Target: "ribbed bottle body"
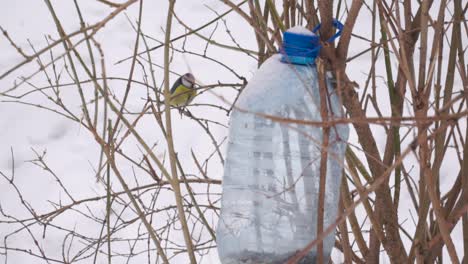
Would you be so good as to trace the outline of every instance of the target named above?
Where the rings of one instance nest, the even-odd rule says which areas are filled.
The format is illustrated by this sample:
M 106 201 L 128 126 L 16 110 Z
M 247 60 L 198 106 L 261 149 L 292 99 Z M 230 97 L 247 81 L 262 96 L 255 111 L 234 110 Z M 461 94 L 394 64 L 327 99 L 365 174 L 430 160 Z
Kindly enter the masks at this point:
M 217 230 L 218 252 L 223 263 L 282 263 L 315 239 L 317 232 L 317 213 L 320 177 L 320 163 L 323 133 L 321 127 L 310 122 L 321 121 L 320 108 L 320 99 L 315 66 L 295 65 L 280 62 L 280 55 L 275 55 L 265 62 L 242 93 L 231 115 L 228 144 L 223 181 L 222 208 Z M 337 215 L 340 185 L 345 145 L 348 135 L 348 128 L 345 124 L 331 127 L 328 150 L 325 204 L 325 223 L 333 223 Z M 329 110 L 330 116 L 338 117 L 342 116 L 342 109 L 333 88 L 329 84 Z M 324 239 L 324 256 L 329 255 L 334 242 L 334 233 Z M 316 258 L 313 250 L 301 263 L 314 263 Z

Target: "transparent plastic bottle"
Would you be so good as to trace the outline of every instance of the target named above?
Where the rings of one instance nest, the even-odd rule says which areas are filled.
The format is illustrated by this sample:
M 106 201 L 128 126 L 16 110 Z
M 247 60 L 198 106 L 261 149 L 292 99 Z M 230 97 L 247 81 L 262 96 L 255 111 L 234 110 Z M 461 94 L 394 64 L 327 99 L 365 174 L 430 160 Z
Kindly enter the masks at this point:
M 221 213 L 217 230 L 218 253 L 223 264 L 240 263 L 283 263 L 316 238 L 317 230 L 317 213 L 320 172 L 319 173 L 322 142 L 322 127 L 288 122 L 287 119 L 310 121 L 320 121 L 320 98 L 315 65 L 308 64 L 304 65 L 282 62 L 282 55 L 278 54 L 271 57 L 260 67 L 239 98 L 231 115 L 221 203 Z M 345 143 L 348 137 L 348 125 L 340 124 L 331 128 L 330 132 L 328 154 L 324 222 L 325 228 L 334 221 L 337 216 L 340 183 L 342 174 Z M 328 82 L 329 104 L 329 115 L 335 117 L 342 117 L 342 108 L 333 86 Z M 323 242 L 324 256 L 327 260 L 334 243 L 334 234 L 330 234 Z M 315 263 L 315 251 L 311 251 L 300 263 Z

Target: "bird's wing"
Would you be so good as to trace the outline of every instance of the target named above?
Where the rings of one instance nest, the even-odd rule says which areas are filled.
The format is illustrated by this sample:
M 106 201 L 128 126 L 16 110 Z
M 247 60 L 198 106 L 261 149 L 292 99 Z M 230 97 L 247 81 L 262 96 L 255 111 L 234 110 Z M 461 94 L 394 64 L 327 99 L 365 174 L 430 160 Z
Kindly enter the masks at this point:
M 179 77 L 174 83 L 170 91 L 170 94 L 174 94 L 174 93 L 178 86 L 182 85 L 182 77 Z

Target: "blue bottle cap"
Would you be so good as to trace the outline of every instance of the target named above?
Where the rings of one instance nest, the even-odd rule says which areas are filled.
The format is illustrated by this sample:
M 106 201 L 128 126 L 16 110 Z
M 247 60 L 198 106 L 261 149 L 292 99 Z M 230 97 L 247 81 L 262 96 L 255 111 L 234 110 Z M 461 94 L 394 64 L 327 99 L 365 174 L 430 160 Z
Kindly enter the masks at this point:
M 320 46 L 319 37 L 311 31 L 305 28 L 300 26 L 296 26 L 287 30 L 287 31 L 283 33 L 283 46 L 281 50 L 282 55 L 281 61 L 285 63 L 290 63 L 294 64 L 305 65 L 314 64 L 315 60 L 318 55 L 320 50 Z
M 320 23 L 311 31 L 303 27 L 298 26 L 288 29 L 283 35 L 283 46 L 281 49 L 282 56 L 281 61 L 285 63 L 290 63 L 302 65 L 314 64 L 317 57 L 320 51 L 321 45 L 319 36 L 315 34 L 320 28 Z M 332 42 L 341 35 L 344 25 L 334 18 L 333 25 L 338 31 L 326 42 Z

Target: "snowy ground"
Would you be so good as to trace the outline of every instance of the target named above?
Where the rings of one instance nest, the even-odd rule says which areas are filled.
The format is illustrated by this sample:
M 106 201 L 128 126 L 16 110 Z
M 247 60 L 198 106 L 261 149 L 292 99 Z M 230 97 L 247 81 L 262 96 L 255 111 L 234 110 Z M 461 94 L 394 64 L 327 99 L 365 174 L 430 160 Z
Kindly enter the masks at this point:
M 24 196 L 39 213 L 52 210 L 53 206 L 46 201 L 61 201 L 65 204 L 70 202 L 51 175 L 29 162 L 37 157 L 34 152 L 47 152 L 45 160 L 50 168 L 58 175 L 73 197 L 78 200 L 105 194 L 103 186 L 94 179 L 99 155 L 99 147 L 90 134 L 77 123 L 47 111 L 24 105 L 2 102 L 0 106 L 0 139 L 0 170 L 9 176 L 14 172 L 16 182 Z M 32 43 L 37 51 L 47 45 L 46 36 L 57 39 L 58 34 L 45 2 L 24 0 L 4 3 L 0 13 L 0 24 L 27 54 L 33 52 L 28 42 Z M 134 4 L 126 10 L 127 18 L 122 14 L 111 21 L 96 37 L 105 52 L 107 76 L 127 78 L 131 62 L 114 65 L 118 60 L 132 55 L 135 39 L 135 33 L 129 22 L 135 23 L 138 17 L 138 5 Z M 175 113 L 173 128 L 176 140 L 175 147 L 180 156 L 185 156 L 190 164 L 184 165 L 188 173 L 195 173 L 195 166 L 189 154 L 192 149 L 202 161 L 214 151 L 211 142 L 198 125 L 181 118 Z M 230 72 L 209 61 L 193 56 L 175 56 L 170 70 L 179 73 L 184 73 L 191 69 L 202 84 L 213 84 L 219 81 L 235 83 L 240 81 Z M 217 16 L 204 5 L 220 13 L 228 9 L 217 1 L 177 1 L 176 13 L 191 27 L 197 27 Z M 153 38 L 164 40 L 163 29 L 166 23 L 167 3 L 163 1 L 144 1 L 142 31 Z M 210 56 L 233 62 L 228 65 L 248 79 L 255 68 L 257 62 L 250 58 L 239 60 L 236 53 L 210 46 L 207 51 Z M 8 214 L 24 218 L 30 214 L 21 206 L 17 194 L 3 178 L 0 182 L 0 198 L 2 209 Z M 55 9 L 67 33 L 79 29 L 79 21 L 72 1 L 53 1 Z M 90 24 L 100 21 L 112 11 L 109 7 L 96 1 L 79 1 L 85 21 Z M 0 69 L 1 73 L 23 60 L 3 37 L 0 41 Z M 63 215 L 58 223 L 84 233 L 97 235 L 102 227 L 91 221 L 76 220 L 72 216 Z M 38 241 L 47 253 L 60 258 L 63 234 L 47 234 L 46 239 Z M 151 143 L 161 142 L 161 137 L 152 118 L 139 124 L 138 130 Z M 200 106 L 191 108 L 192 114 L 227 124 L 227 116 L 219 111 Z M 11 88 L 16 77 L 29 75 L 39 68 L 36 64 L 32 63 L 0 82 L 1 92 Z M 135 85 L 130 92 L 129 109 L 139 111 L 146 95 L 146 88 Z M 75 112 L 79 112 L 80 101 L 76 90 L 70 87 L 61 90 L 62 96 Z M 8 255 L 8 263 L 32 263 L 38 260 L 10 251 Z M 205 46 L 204 41 L 194 37 L 185 45 L 188 50 L 203 52 Z M 8 240 L 9 247 L 29 248 L 23 244 L 32 242 L 31 237 L 17 237 Z M 226 104 L 214 96 L 206 93 L 196 99 L 194 103 Z M 27 102 L 44 105 L 50 105 L 43 95 L 36 93 L 25 97 Z M 229 25 L 235 35 L 244 32 L 242 20 L 237 18 Z M 126 82 L 110 82 L 111 89 L 121 98 Z M 89 205 L 93 211 L 105 214 L 105 202 L 96 202 Z M 226 129 L 213 127 L 214 136 L 220 141 L 226 136 Z M 222 167 L 212 165 L 210 177 L 221 179 Z M 162 49 L 152 53 L 153 62 L 163 65 Z M 30 81 L 39 86 L 47 84 L 43 74 L 39 74 Z M 218 263 L 217 255 L 215 250 L 202 261 L 208 263 Z M 126 146 L 127 153 L 141 153 L 134 141 Z M 238 38 L 242 45 L 254 47 L 253 38 Z M 177 36 L 186 32 L 184 28 L 175 24 L 172 35 Z M 2 238 L 12 230 L 8 225 L 2 225 L 0 232 Z M 162 84 L 163 75 L 161 69 L 157 69 L 156 75 L 158 86 Z M 31 89 L 27 84 L 17 89 L 15 94 L 19 95 Z M 120 170 L 132 178 L 132 167 L 128 165 Z M 214 34 L 221 35 L 221 39 L 229 40 L 219 24 L 220 29 Z M 119 236 L 131 236 L 135 229 L 130 228 Z M 134 79 L 142 80 L 142 71 L 137 69 Z M 220 91 L 229 101 L 234 93 Z M 155 148 L 158 155 L 164 155 L 164 144 L 162 149 Z M 208 36 L 214 28 L 199 32 Z M 170 262 L 185 263 L 183 259 L 177 258 Z M 159 43 L 149 40 L 151 47 Z M 174 43 L 180 47 L 182 40 Z M 48 61 L 48 54 L 41 59 Z M 172 75 L 171 83 L 178 76 Z M 131 263 L 139 263 L 135 257 Z M 59 48 L 55 55 L 64 51 Z M 144 183 L 146 179 L 140 179 L 140 183 Z M 0 262 L 5 257 L 0 254 Z M 119 259 L 113 259 L 117 264 Z
M 99 148 L 92 136 L 78 124 L 56 114 L 30 106 L 2 101 L 0 105 L 0 171 L 10 176 L 14 171 L 15 179 L 24 196 L 38 212 L 47 211 L 53 208 L 47 201 L 57 201 L 70 202 L 53 177 L 29 161 L 37 158 L 34 152 L 47 152 L 45 158 L 47 163 L 68 187 L 74 199 L 82 199 L 104 194 L 104 188 L 95 179 L 95 172 L 99 156 Z M 58 38 L 57 31 L 44 1 L 17 0 L 3 2 L 0 11 L 0 26 L 29 54 L 33 53 L 29 43 L 37 50 L 48 45 L 45 37 Z M 138 4 L 134 4 L 125 12 L 129 20 L 122 14 L 111 21 L 96 37 L 105 52 L 107 72 L 108 76 L 127 78 L 130 66 L 129 61 L 117 65 L 113 63 L 132 54 L 136 35 L 130 24 L 138 19 Z M 213 152 L 213 146 L 199 126 L 175 114 L 173 128 L 176 138 L 175 147 L 180 156 L 187 158 L 186 170 L 196 174 L 196 168 L 190 158 L 190 151 L 194 150 L 202 160 Z M 226 83 L 238 83 L 242 82 L 233 73 L 214 63 L 195 56 L 184 56 L 176 55 L 170 69 L 178 73 L 185 73 L 190 69 L 203 84 L 214 84 L 220 81 Z M 176 14 L 194 29 L 216 16 L 208 7 L 221 13 L 228 9 L 220 1 L 212 0 L 197 1 L 189 0 L 179 0 L 176 4 Z M 166 22 L 167 1 L 144 1 L 142 32 L 159 40 L 164 38 L 163 30 Z M 248 56 L 240 56 L 235 52 L 210 45 L 207 52 L 211 56 L 225 62 L 239 74 L 249 80 L 256 68 L 257 62 Z M 13 188 L 2 178 L 0 182 L 0 204 L 5 213 L 19 217 L 29 216 L 20 202 Z M 233 13 L 227 17 L 229 28 L 241 46 L 250 49 L 255 49 L 256 45 L 253 33 L 239 16 Z M 53 4 L 62 22 L 66 32 L 72 32 L 80 28 L 73 1 L 55 0 Z M 111 8 L 94 0 L 78 1 L 87 23 L 92 24 L 101 20 L 111 12 Z M 2 35 L 0 39 L 0 74 L 23 60 Z M 370 54 L 354 60 L 348 70 L 348 74 L 363 87 L 370 64 Z M 8 90 L 20 76 L 27 76 L 38 69 L 37 64 L 32 63 L 0 81 L 0 93 Z M 65 225 L 85 233 L 97 234 L 101 227 L 85 221 L 78 221 L 64 215 L 60 221 Z M 227 124 L 227 117 L 222 111 L 202 106 L 194 106 L 190 110 L 196 115 Z M 157 131 L 153 119 L 149 118 L 138 125 L 138 130 L 152 143 L 161 142 L 161 134 Z M 139 111 L 147 92 L 143 87 L 135 86 L 131 91 L 128 105 L 131 110 Z M 76 90 L 71 87 L 62 90 L 62 95 L 75 112 L 79 112 L 80 101 Z M 52 239 L 52 234 L 39 242 L 50 254 L 60 257 L 62 252 L 51 253 L 60 247 L 62 241 Z M 30 258 L 25 254 L 10 252 L 6 263 L 38 263 L 36 258 Z M 403 203 L 400 209 L 400 219 L 406 220 L 402 224 L 413 232 L 414 226 L 409 215 L 410 204 Z M 357 23 L 361 35 L 370 35 L 370 15 L 364 12 Z M 196 104 L 210 103 L 222 105 L 226 103 L 208 92 L 195 99 Z M 187 49 L 203 52 L 206 42 L 196 37 L 190 37 L 186 44 Z M 233 45 L 221 22 L 212 39 L 228 44 Z M 25 97 L 27 102 L 46 105 L 50 103 L 42 94 L 35 93 Z M 354 39 L 349 54 L 356 54 L 370 46 L 365 41 Z M 27 248 L 23 243 L 33 243 L 27 235 L 9 241 L 9 246 Z M 455 176 L 449 164 L 444 164 L 442 172 L 447 175 L 445 187 L 449 188 Z M 112 90 L 121 97 L 127 83 L 120 81 L 111 81 Z M 210 177 L 222 179 L 222 166 L 211 164 Z M 221 88 L 214 90 L 228 101 L 233 101 L 234 92 Z M 219 263 L 215 249 L 203 259 L 201 263 Z M 389 104 L 383 80 L 379 80 L 383 95 L 378 101 L 383 105 Z M 39 74 L 29 81 L 38 86 L 47 84 L 43 74 Z M 228 131 L 221 126 L 214 129 L 216 139 L 221 141 Z M 152 53 L 154 62 L 161 65 L 163 61 L 162 49 Z M 102 201 L 90 205 L 94 211 L 104 213 L 105 205 Z M 175 22 L 172 37 L 185 33 L 184 28 Z M 0 225 L 0 238 L 4 237 L 12 229 L 7 225 Z M 385 135 L 383 129 L 374 127 L 381 135 L 378 148 L 383 149 Z M 461 234 L 457 228 L 453 233 L 454 238 L 459 239 L 457 250 L 462 251 Z M 125 146 L 129 153 L 140 153 L 135 144 L 129 143 Z M 32 88 L 25 84 L 14 92 L 18 95 Z M 210 36 L 214 26 L 201 31 L 204 36 Z M 162 70 L 158 69 L 156 73 L 160 85 L 163 79 Z M 128 165 L 121 170 L 132 176 L 132 167 Z M 355 132 L 351 130 L 350 142 L 357 142 Z M 142 73 L 139 69 L 135 74 L 135 79 L 142 80 Z M 128 229 L 124 235 L 130 235 L 136 230 Z M 333 256 L 336 262 L 341 261 L 338 253 Z M 182 40 L 175 43 L 176 47 L 182 47 Z M 174 263 L 185 263 L 180 259 L 173 259 Z M 157 155 L 163 155 L 163 150 L 156 150 Z M 409 200 L 408 196 L 402 195 L 401 200 Z M 138 259 L 132 259 L 130 263 L 138 263 Z M 0 254 L 0 262 L 4 261 L 4 256 Z M 50 55 L 43 55 L 46 62 Z M 359 207 L 358 212 L 363 213 L 363 208 Z M 172 74 L 171 82 L 177 77 Z M 415 161 L 408 159 L 408 164 Z M 153 40 L 151 46 L 157 44 Z

